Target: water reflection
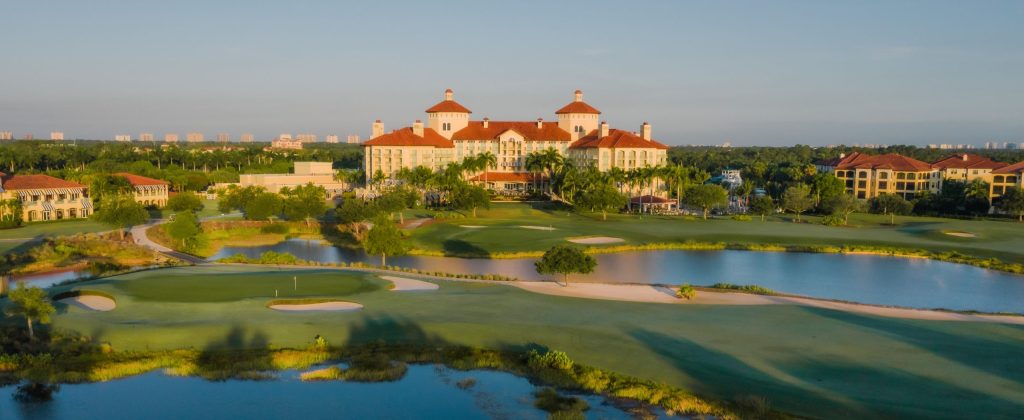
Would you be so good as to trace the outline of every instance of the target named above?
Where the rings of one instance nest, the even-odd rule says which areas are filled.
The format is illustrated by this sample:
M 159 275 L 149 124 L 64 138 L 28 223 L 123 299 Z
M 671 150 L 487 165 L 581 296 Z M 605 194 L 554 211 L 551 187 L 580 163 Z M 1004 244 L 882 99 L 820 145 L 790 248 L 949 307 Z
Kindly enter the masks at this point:
M 646 251 L 597 255 L 598 267 L 592 275 L 572 277 L 570 281 L 655 283 L 709 285 L 719 282 L 759 285 L 783 292 L 876 304 L 926 308 L 940 308 L 1024 313 L 1024 277 L 970 266 L 920 259 L 857 255 L 730 251 Z M 525 279 L 543 279 L 534 270 L 533 259 L 474 259 L 412 256 L 388 258 L 389 265 L 455 273 L 493 273 Z M 225 247 L 212 260 L 240 253 L 256 258 L 266 250 L 291 253 L 303 259 L 334 263 L 359 261 L 378 265 L 379 259 L 359 251 L 341 249 L 312 240 L 293 239 L 270 246 L 250 247 Z

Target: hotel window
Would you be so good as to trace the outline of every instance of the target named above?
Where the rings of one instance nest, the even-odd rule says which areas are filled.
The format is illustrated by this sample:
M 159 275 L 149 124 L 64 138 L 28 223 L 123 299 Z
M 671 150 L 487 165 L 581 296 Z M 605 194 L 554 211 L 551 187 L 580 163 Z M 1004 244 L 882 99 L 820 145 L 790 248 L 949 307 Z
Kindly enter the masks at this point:
M 1017 181 L 1017 177 L 1015 176 L 1007 176 L 1005 182 L 1008 183 L 1016 183 Z
M 1004 177 L 1002 176 L 997 175 L 996 177 L 995 175 L 993 182 L 996 183 L 1000 183 L 1004 182 Z
M 858 178 L 867 178 L 867 172 L 863 172 L 863 171 L 858 173 Z
M 878 188 L 883 190 L 888 189 L 888 184 L 886 181 L 882 181 L 878 183 Z
M 888 173 L 886 172 L 882 172 L 880 173 L 879 174 L 879 178 L 882 179 L 888 179 Z
M 858 181 L 858 188 L 860 188 L 862 189 L 867 187 L 866 181 L 862 180 L 860 181 Z

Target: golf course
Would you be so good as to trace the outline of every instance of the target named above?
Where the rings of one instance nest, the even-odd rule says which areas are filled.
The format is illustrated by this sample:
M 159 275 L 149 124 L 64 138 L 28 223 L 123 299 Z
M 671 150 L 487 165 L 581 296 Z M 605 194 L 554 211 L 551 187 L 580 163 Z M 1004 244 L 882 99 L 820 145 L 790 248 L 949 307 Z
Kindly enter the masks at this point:
M 724 400 L 750 395 L 767 398 L 773 408 L 801 416 L 839 418 L 887 417 L 958 418 L 965 413 L 985 413 L 985 417 L 1012 417 L 1024 410 L 1024 362 L 1017 355 L 1024 351 L 1024 327 L 994 323 L 908 320 L 791 305 L 685 305 L 611 301 L 540 295 L 501 283 L 427 280 L 440 286 L 439 290 L 392 291 L 392 282 L 369 272 L 207 265 L 140 272 L 53 288 L 51 294 L 75 290 L 108 296 L 116 302 L 116 309 L 103 312 L 59 303 L 52 327 L 80 332 L 120 350 L 302 347 L 318 334 L 336 345 L 364 344 L 380 340 L 398 343 L 431 342 L 511 351 L 533 347 L 564 351 L 579 363 L 675 385 L 703 397 Z M 280 300 L 295 302 L 345 301 L 363 305 L 359 310 L 340 311 L 280 312 L 267 307 Z

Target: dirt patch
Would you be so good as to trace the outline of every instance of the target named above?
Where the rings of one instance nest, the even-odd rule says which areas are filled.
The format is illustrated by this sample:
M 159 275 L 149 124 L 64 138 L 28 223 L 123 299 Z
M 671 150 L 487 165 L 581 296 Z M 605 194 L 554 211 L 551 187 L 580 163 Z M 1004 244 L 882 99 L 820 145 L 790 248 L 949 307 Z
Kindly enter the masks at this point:
M 617 243 L 624 242 L 624 239 L 620 238 L 612 237 L 598 236 L 596 237 L 590 237 L 574 238 L 568 239 L 566 240 L 573 243 L 582 244 L 604 244 Z

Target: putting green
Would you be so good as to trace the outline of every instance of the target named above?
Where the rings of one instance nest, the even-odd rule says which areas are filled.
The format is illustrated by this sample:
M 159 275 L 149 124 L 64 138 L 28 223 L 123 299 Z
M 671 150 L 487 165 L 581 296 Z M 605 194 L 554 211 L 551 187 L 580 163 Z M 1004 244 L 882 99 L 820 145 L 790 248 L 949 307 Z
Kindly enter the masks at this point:
M 53 326 L 78 331 L 122 349 L 230 346 L 234 347 L 307 346 L 318 333 L 335 345 L 383 340 L 406 342 L 442 342 L 500 349 L 540 346 L 562 350 L 583 363 L 688 388 L 700 394 L 728 400 L 744 394 L 766 396 L 773 407 L 801 415 L 830 418 L 898 417 L 959 418 L 982 414 L 986 417 L 1015 417 L 1024 409 L 1024 327 L 982 323 L 901 320 L 788 305 L 758 306 L 671 305 L 602 301 L 539 295 L 501 284 L 440 282 L 440 289 L 429 293 L 390 293 L 387 282 L 371 274 L 322 270 L 281 270 L 261 268 L 215 266 L 165 269 L 88 282 L 73 287 L 107 292 L 116 297 L 119 309 L 109 312 L 93 312 L 70 308 L 54 316 Z M 291 289 L 294 275 L 299 277 L 299 293 L 358 302 L 366 308 L 352 312 L 281 313 L 267 310 L 265 304 L 274 299 L 269 286 Z M 218 292 L 218 301 L 197 298 L 206 288 L 218 288 L 221 281 L 234 293 Z

